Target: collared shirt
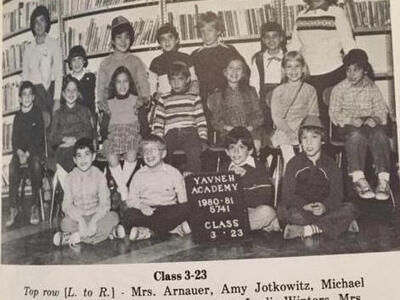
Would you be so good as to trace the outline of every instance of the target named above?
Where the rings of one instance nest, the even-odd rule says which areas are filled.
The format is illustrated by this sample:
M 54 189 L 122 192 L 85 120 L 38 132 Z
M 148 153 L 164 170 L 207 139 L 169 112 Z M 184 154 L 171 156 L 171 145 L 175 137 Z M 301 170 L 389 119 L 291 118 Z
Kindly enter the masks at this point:
M 83 216 L 88 216 L 98 212 L 106 212 L 110 210 L 110 192 L 108 188 L 105 176 L 97 167 L 91 166 L 85 173 L 76 167 L 67 175 L 62 206 L 63 211 L 67 214 L 76 214 Z
M 343 50 L 345 54 L 356 47 L 351 26 L 344 10 L 338 6 L 330 5 L 326 10 L 326 6 L 313 9 L 307 9 L 299 13 L 294 27 L 290 44 L 288 44 L 288 50 L 300 51 L 304 57 L 309 67 L 311 75 L 319 75 L 328 73 L 334 71 L 342 65 L 342 56 L 341 51 Z
M 343 126 L 350 123 L 352 118 L 360 118 L 373 117 L 379 120 L 380 125 L 385 125 L 387 121 L 388 108 L 379 89 L 373 81 L 366 76 L 364 76 L 360 85 L 354 86 L 346 79 L 335 86 L 332 91 L 330 99 L 329 112 L 331 120 L 335 125 Z
M 265 73 L 264 80 L 264 84 L 281 84 L 282 75 L 281 66 L 284 53 L 281 49 L 278 54 L 274 55 L 270 55 L 267 50 L 263 53 L 264 75 Z M 255 87 L 257 91 L 259 90 L 260 80 L 260 76 L 255 59 L 254 58 L 251 66 L 251 70 L 250 85 Z
M 253 156 L 249 155 L 244 162 L 239 165 L 241 167 L 245 165 L 248 165 L 252 167 L 253 168 L 257 167 L 256 166 L 255 161 Z M 228 170 L 232 170 L 233 167 L 238 166 L 232 162 L 229 165 Z
M 34 41 L 26 46 L 23 58 L 23 69 L 22 76 L 23 80 L 30 81 L 34 84 L 42 84 L 47 91 L 52 81 L 55 81 L 54 99 L 60 99 L 61 94 L 63 70 L 62 67 L 63 62 L 62 59 L 62 51 L 57 41 L 46 35 L 45 39 L 43 44 L 38 44 Z
M 163 162 L 160 168 L 150 168 L 145 166 L 138 170 L 133 177 L 130 186 L 128 200 L 132 205 L 132 207 L 138 208 L 142 204 L 149 206 L 157 206 L 174 205 L 174 204 L 187 202 L 187 198 L 185 184 L 183 176 L 177 169 Z

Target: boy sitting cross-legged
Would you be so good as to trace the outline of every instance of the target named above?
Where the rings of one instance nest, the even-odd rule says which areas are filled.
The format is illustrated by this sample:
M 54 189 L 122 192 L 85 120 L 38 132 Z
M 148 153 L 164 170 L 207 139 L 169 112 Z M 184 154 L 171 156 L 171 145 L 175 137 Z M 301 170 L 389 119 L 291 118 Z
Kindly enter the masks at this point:
M 108 238 L 118 223 L 119 219 L 117 213 L 110 211 L 110 194 L 104 174 L 96 167 L 92 165 L 95 157 L 92 140 L 87 138 L 82 138 L 76 142 L 73 148 L 73 160 L 76 166 L 67 176 L 64 192 L 64 197 L 62 205 L 62 209 L 65 215 L 61 222 L 61 232 L 57 232 L 53 238 L 53 243 L 57 246 L 68 244 L 74 245 L 80 242 L 91 244 L 96 244 Z
M 294 157 L 288 162 L 286 171 L 283 179 L 282 202 L 278 207 L 278 214 L 281 221 L 287 224 L 284 231 L 284 238 L 289 239 L 300 237 L 307 237 L 321 233 L 332 238 L 336 238 L 343 233 L 347 231 L 358 231 L 358 226 L 354 221 L 358 216 L 358 210 L 353 203 L 343 202 L 344 198 L 343 193 L 342 172 L 331 158 L 321 151 L 321 147 L 324 142 L 325 136 L 324 128 L 319 118 L 315 116 L 307 116 L 300 126 L 299 135 L 299 141 L 302 147 L 303 151 Z
M 166 145 L 165 141 L 161 137 L 154 135 L 150 135 L 142 139 L 139 147 L 142 154 L 145 166 L 138 170 L 131 181 L 127 203 L 128 208 L 123 215 L 122 220 L 125 230 L 130 230 L 130 240 L 138 240 L 147 239 L 155 234 L 163 236 L 169 232 L 181 235 L 190 233 L 190 228 L 186 221 L 189 214 L 189 210 L 184 179 L 180 172 L 175 168 L 170 165 L 163 162 L 167 154 Z
M 273 188 L 267 167 L 251 155 L 255 148 L 251 132 L 244 127 L 235 127 L 225 136 L 225 144 L 226 152 L 231 160 L 230 164 L 223 168 L 227 171 L 232 171 L 240 176 L 243 189 L 243 196 L 248 212 L 251 230 L 278 231 L 280 228 L 276 212 L 273 207 Z

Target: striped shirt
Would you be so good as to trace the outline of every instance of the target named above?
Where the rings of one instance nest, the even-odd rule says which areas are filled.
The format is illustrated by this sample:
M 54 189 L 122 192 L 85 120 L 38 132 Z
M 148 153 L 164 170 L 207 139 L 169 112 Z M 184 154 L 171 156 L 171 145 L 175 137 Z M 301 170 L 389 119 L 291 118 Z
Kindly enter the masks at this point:
M 169 130 L 176 128 L 196 127 L 200 138 L 207 139 L 207 126 L 205 117 L 200 97 L 192 94 L 185 94 L 179 95 L 170 95 L 160 98 L 155 109 L 155 115 L 153 127 L 153 133 L 160 136 L 166 135 Z
M 365 76 L 362 81 L 360 86 L 354 86 L 346 79 L 335 86 L 332 91 L 330 99 L 329 114 L 332 122 L 336 125 L 344 127 L 345 125 L 350 123 L 353 118 L 361 118 L 372 117 L 379 120 L 379 124 L 384 125 L 387 123 L 388 108 L 379 89 L 373 81 L 366 76 Z

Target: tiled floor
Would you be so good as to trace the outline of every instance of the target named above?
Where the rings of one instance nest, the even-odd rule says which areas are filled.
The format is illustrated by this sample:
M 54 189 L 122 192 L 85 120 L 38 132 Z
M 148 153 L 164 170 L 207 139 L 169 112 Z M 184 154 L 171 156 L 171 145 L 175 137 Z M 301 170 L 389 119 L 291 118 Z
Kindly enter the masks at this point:
M 171 236 L 163 240 L 149 240 L 134 242 L 127 240 L 107 240 L 95 246 L 87 245 L 81 245 L 74 249 L 68 247 L 58 248 L 52 245 L 51 241 L 55 228 L 50 228 L 49 224 L 36 226 L 18 224 L 9 230 L 3 227 L 2 240 L 2 264 L 31 264 L 35 265 L 50 264 L 105 264 L 188 261 L 280 257 L 372 252 L 389 251 L 400 251 L 400 213 L 394 211 L 389 202 L 363 201 L 357 200 L 362 212 L 359 222 L 360 230 L 358 234 L 347 233 L 337 240 L 329 240 L 320 236 L 304 240 L 282 240 L 282 233 L 253 232 L 247 240 L 236 242 L 215 243 L 200 245 L 193 243 L 190 236 L 183 238 Z

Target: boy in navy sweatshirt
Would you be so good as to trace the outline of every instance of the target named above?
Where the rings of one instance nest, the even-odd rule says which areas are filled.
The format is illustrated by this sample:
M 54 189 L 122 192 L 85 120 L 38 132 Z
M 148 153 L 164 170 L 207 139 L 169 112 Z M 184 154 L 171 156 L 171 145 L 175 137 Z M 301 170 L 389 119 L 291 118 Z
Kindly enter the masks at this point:
M 243 188 L 243 199 L 248 209 L 249 221 L 251 230 L 278 231 L 280 228 L 276 213 L 273 207 L 273 187 L 270 179 L 269 172 L 266 166 L 252 156 L 254 149 L 254 142 L 251 133 L 244 127 L 234 127 L 227 135 L 225 139 L 225 150 L 231 161 L 223 170 L 228 171 L 232 171 L 241 177 L 241 184 Z
M 336 238 L 347 230 L 358 231 L 357 225 L 354 221 L 358 216 L 358 210 L 353 203 L 344 202 L 342 172 L 336 165 L 332 159 L 320 150 L 325 138 L 325 131 L 320 119 L 315 116 L 307 116 L 300 127 L 299 134 L 299 140 L 302 147 L 303 151 L 294 157 L 288 162 L 285 174 L 283 180 L 282 201 L 278 208 L 278 213 L 280 221 L 287 224 L 284 231 L 284 238 L 289 239 L 300 237 L 308 237 L 313 235 L 322 233 L 331 238 Z

